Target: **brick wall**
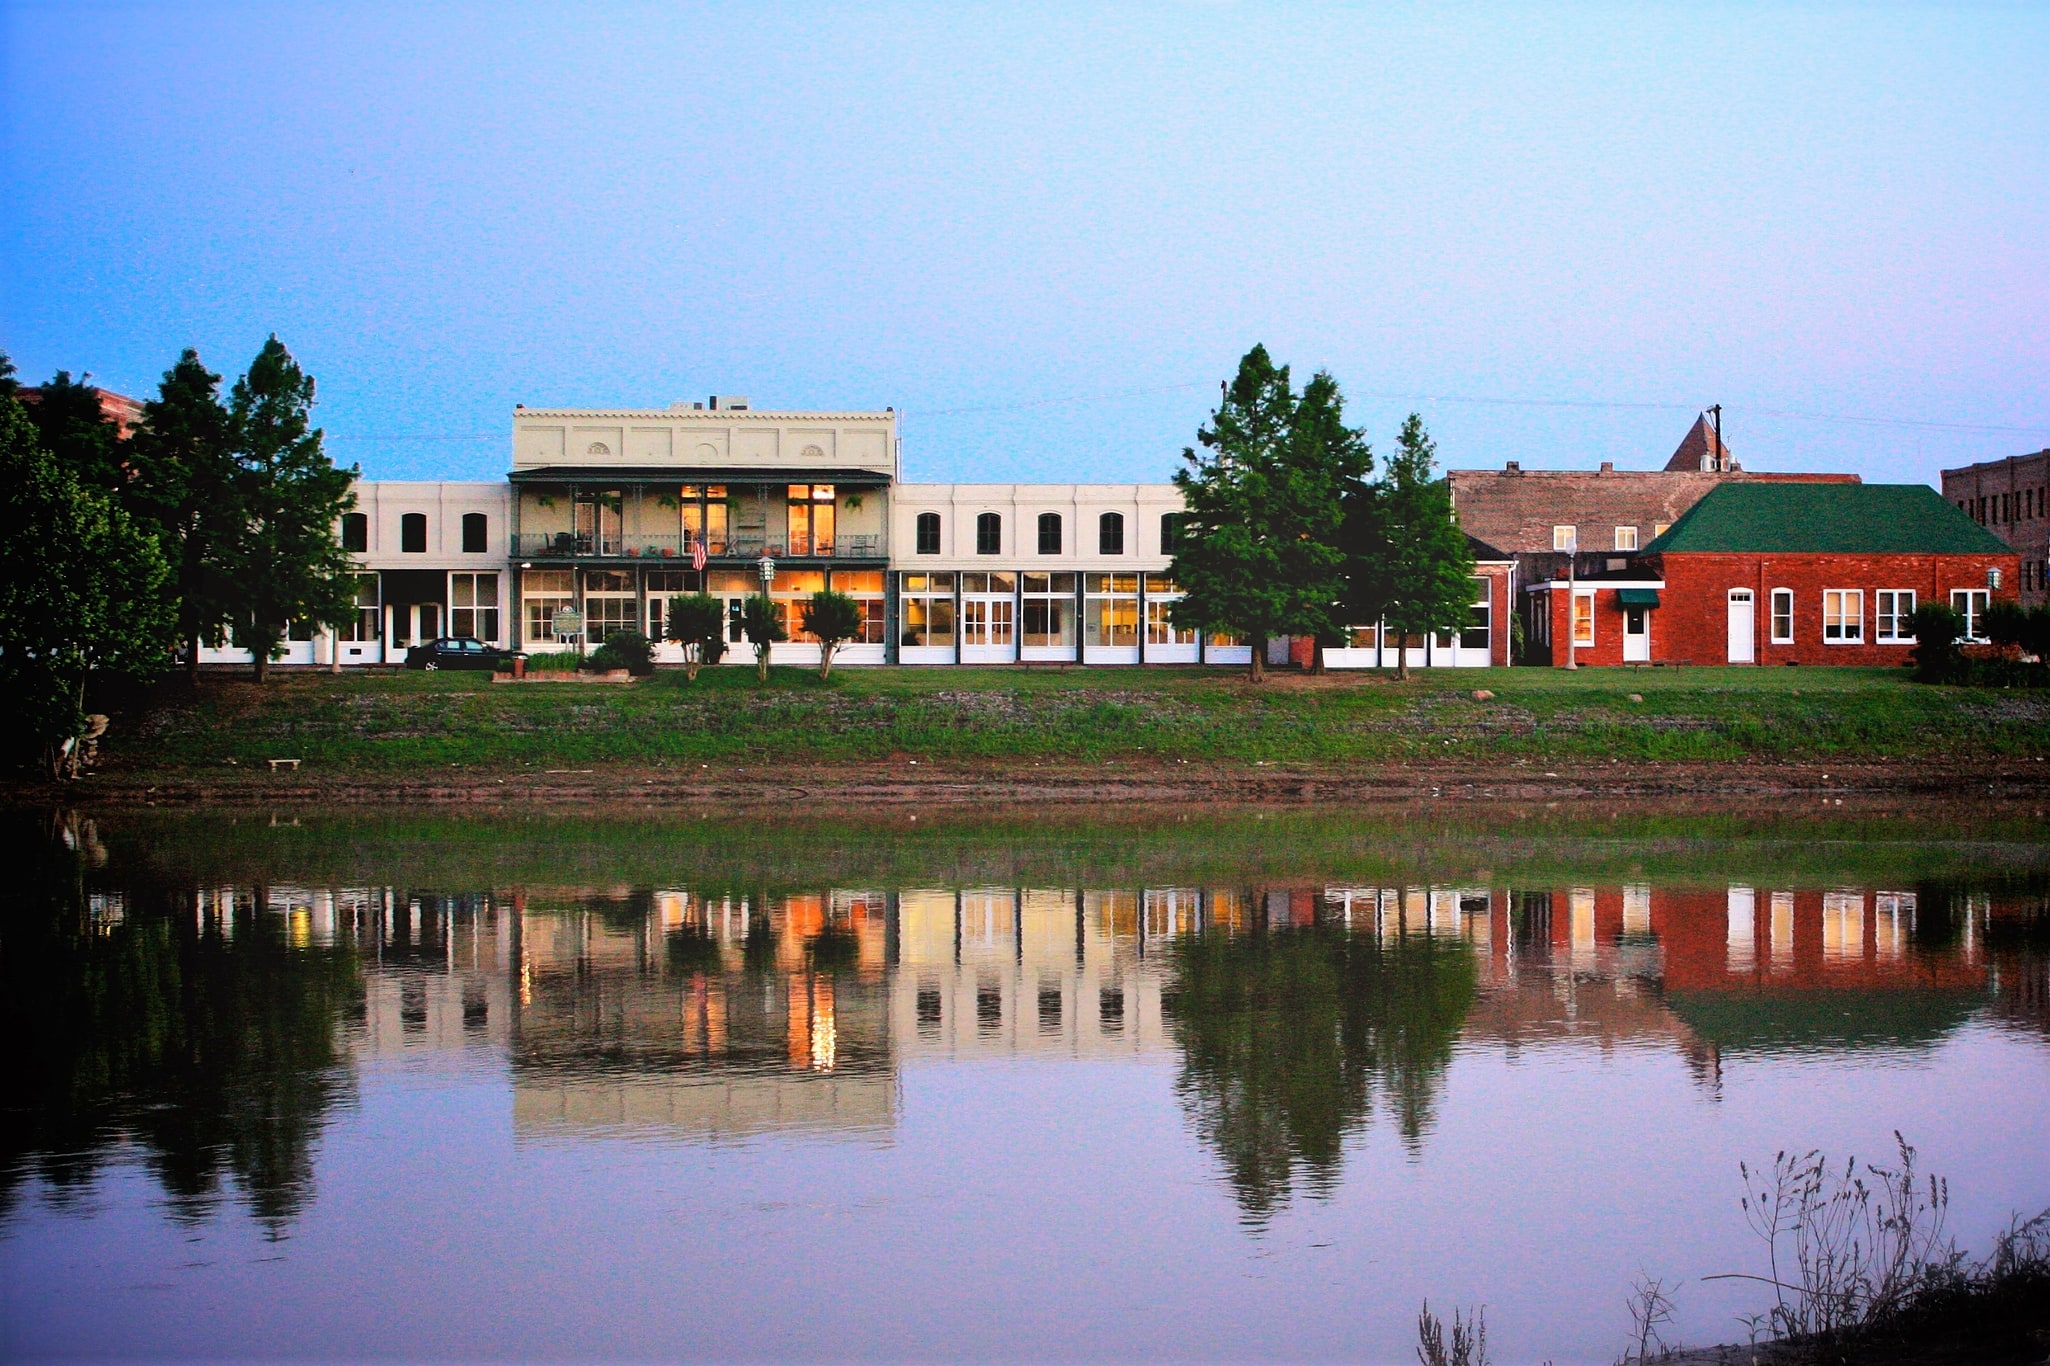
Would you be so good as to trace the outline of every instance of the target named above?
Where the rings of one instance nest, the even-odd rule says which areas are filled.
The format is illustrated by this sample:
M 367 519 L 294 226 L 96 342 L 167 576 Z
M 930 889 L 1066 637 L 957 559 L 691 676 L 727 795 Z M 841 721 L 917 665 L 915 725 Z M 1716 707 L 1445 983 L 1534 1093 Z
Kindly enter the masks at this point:
M 2020 601 L 2032 606 L 2050 602 L 2046 579 L 2050 579 L 2050 449 L 2035 454 L 1982 463 L 1942 472 L 1943 496 L 2020 552 Z
M 1719 664 L 1728 662 L 1729 591 L 1745 587 L 1754 594 L 1754 653 L 1759 664 L 1902 665 L 1913 646 L 1877 643 L 1877 590 L 1914 590 L 1917 604 L 1948 603 L 1951 589 L 1985 589 L 1988 569 L 1999 568 L 2003 582 L 1992 598 L 2014 600 L 2018 555 L 1845 555 L 1669 554 L 1661 557 L 1665 589 L 1653 618 L 1652 658 L 1667 663 Z M 1855 644 L 1823 641 L 1824 591 L 1828 589 L 1862 590 L 1863 642 Z M 1784 645 L 1771 642 L 1771 592 L 1782 588 L 1794 591 L 1794 640 Z

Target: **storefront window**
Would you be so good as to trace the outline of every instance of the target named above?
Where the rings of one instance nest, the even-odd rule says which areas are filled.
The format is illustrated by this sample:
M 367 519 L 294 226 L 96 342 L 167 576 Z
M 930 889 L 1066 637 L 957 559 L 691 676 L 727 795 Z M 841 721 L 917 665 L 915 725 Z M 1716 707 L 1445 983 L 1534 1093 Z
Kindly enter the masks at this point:
M 522 579 L 522 594 L 524 605 L 525 642 L 529 644 L 561 643 L 555 633 L 553 622 L 556 612 L 574 607 L 574 572 L 569 570 L 531 570 L 524 573 Z
M 1076 576 L 1072 573 L 1026 573 L 1021 576 L 1023 646 L 1041 648 L 1060 647 L 1072 649 L 1075 643 L 1075 604 Z
M 356 574 L 353 600 L 355 612 L 340 628 L 340 639 L 353 642 L 370 642 L 380 639 L 379 578 L 375 573 Z
M 487 642 L 496 642 L 500 634 L 499 577 L 496 572 L 454 573 L 450 575 L 450 634 L 460 637 L 470 637 Z
M 1171 618 L 1171 608 L 1182 594 L 1173 580 L 1164 575 L 1148 574 L 1145 578 L 1147 641 L 1148 645 L 1193 645 L 1197 638 L 1196 628 L 1176 625 Z
M 1086 575 L 1085 598 L 1085 638 L 1089 644 L 1100 646 L 1136 646 L 1138 642 L 1138 576 L 1134 574 L 1115 574 L 1094 573 Z
M 902 617 L 899 644 L 903 647 L 952 647 L 955 642 L 953 597 L 955 578 L 953 573 L 907 574 L 901 578 L 900 609 Z
M 825 589 L 825 574 L 823 570 L 782 570 L 776 575 L 771 594 L 779 619 L 790 642 L 817 643 L 817 638 L 803 630 L 803 608 L 811 598 Z
M 831 589 L 853 599 L 862 613 L 862 627 L 852 643 L 878 645 L 886 642 L 884 572 L 879 570 L 836 570 L 831 575 Z

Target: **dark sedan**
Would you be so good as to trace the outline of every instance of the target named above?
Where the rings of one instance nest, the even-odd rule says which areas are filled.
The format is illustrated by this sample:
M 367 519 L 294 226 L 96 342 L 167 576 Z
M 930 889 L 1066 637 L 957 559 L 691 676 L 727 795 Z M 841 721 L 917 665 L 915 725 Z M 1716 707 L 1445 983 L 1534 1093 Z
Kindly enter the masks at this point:
M 443 637 L 411 647 L 408 651 L 405 663 L 409 669 L 430 670 L 447 669 L 502 670 L 510 668 L 511 653 L 485 644 L 473 638 Z

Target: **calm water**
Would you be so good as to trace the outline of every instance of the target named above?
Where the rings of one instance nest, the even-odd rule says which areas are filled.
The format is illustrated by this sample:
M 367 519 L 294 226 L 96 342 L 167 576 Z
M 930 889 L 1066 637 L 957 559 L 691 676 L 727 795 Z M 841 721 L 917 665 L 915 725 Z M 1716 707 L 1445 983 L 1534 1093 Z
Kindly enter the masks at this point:
M 1560 827 L 1506 841 L 1483 828 L 1348 837 L 1335 816 L 1277 860 L 1247 830 L 1047 832 L 1067 876 L 1046 877 L 1044 858 L 878 829 L 753 848 L 748 828 L 516 826 L 407 831 L 57 821 L 16 828 L 37 855 L 0 921 L 10 1046 L 0 1166 L 0 1356 L 1410 1359 L 1417 1306 L 1486 1303 L 1497 1360 L 1611 1360 L 1623 1344 L 1626 1289 L 1640 1271 L 1675 1279 L 1685 1341 L 1739 1340 L 1755 1291 L 1703 1275 L 1759 1267 L 1737 1207 L 1737 1162 L 1797 1146 L 1882 1156 L 1898 1127 L 1952 1183 L 1954 1227 L 1978 1247 L 2011 1212 L 2050 1205 L 2050 990 L 2043 847 L 2011 837 L 1982 847 L 1894 822 L 1886 839 L 1795 831 L 1700 839 Z

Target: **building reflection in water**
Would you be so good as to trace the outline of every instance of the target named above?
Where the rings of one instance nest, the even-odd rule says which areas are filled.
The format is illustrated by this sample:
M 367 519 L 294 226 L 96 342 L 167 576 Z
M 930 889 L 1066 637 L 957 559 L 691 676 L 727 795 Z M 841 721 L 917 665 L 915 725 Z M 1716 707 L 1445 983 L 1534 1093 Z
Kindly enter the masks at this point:
M 611 1134 L 721 1141 L 779 1132 L 887 1137 L 899 1119 L 898 1075 L 910 1065 L 1025 1056 L 1173 1060 L 1190 1126 L 1218 1157 L 1248 1217 L 1336 1181 L 1344 1143 L 1382 1116 L 1399 1142 L 1424 1143 L 1449 1062 L 1460 1048 L 1651 1047 L 1677 1049 L 1712 1095 L 1727 1057 L 1745 1052 L 1929 1046 L 1981 1009 L 2012 1025 L 2050 1033 L 2043 891 L 1777 887 L 1763 884 L 1510 887 L 1477 885 L 828 889 L 778 895 L 672 886 L 428 896 L 395 888 L 231 887 L 150 895 L 176 914 L 139 917 L 123 891 L 79 892 L 74 938 L 14 956 L 15 970 L 61 979 L 146 940 L 229 983 L 248 1037 L 322 1035 L 330 1042 L 299 1048 L 315 1086 L 288 1078 L 289 1056 L 216 1089 L 302 1096 L 286 1154 L 265 1152 L 248 1163 L 279 1218 L 294 1209 L 341 1057 L 366 1063 L 425 1050 L 485 1050 L 511 1059 L 515 1134 L 528 1141 Z M 47 1097 L 41 1119 L 15 1125 L 9 1169 L 62 1128 Z M 73 1027 L 92 1047 L 119 1052 L 124 1023 L 117 1013 Z M 180 1171 L 175 1135 L 163 1139 L 167 1173 Z

